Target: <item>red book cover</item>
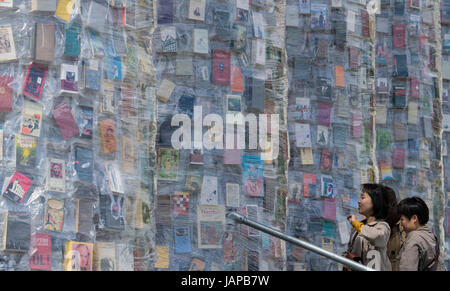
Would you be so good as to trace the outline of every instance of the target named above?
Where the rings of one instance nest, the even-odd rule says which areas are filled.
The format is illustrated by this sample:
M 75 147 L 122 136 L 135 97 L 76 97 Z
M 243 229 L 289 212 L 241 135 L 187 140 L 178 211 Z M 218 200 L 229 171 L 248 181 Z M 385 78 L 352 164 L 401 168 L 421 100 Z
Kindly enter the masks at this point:
M 100 122 L 99 123 L 99 130 L 102 153 L 103 154 L 107 154 L 111 153 L 116 152 L 117 148 L 116 134 L 116 130 L 114 125 L 114 121 L 111 119 L 107 119 Z
M 20 203 L 22 202 L 30 187 L 32 183 L 32 179 L 19 172 L 16 171 L 12 177 L 3 195 L 4 196 L 9 199 L 16 202 Z
M 213 54 L 213 82 L 214 84 L 225 85 L 229 85 L 230 83 L 230 53 L 226 51 L 219 50 L 215 50 Z
M 403 24 L 394 24 L 393 27 L 393 35 L 394 47 L 397 48 L 405 48 L 406 46 L 406 40 L 405 36 L 406 30 L 406 26 Z
M 395 148 L 393 154 L 392 162 L 392 166 L 395 168 L 404 168 L 405 166 L 405 149 L 401 148 Z
M 31 63 L 28 67 L 23 87 L 22 93 L 36 100 L 40 100 L 44 88 L 47 72 L 48 71 L 47 67 L 41 65 L 36 63 Z
M 370 36 L 369 25 L 369 15 L 367 11 L 365 10 L 361 10 L 361 15 L 362 33 L 363 37 L 368 37 Z
M 420 98 L 420 80 L 417 78 L 411 78 L 410 81 L 410 97 L 416 98 Z
M 32 235 L 31 239 L 30 262 L 30 270 L 51 270 L 51 239 L 50 235 L 41 233 L 37 233 Z
M 244 91 L 243 86 L 243 77 L 241 68 L 236 66 L 232 66 L 231 69 L 231 86 L 232 92 L 242 93 Z
M 12 89 L 9 85 L 13 80 L 13 78 L 8 76 L 0 76 L 0 111 L 7 112 L 11 112 L 12 110 L 13 93 Z
M 53 112 L 53 116 L 59 128 L 62 135 L 65 140 L 69 139 L 74 136 L 79 134 L 79 129 L 77 124 L 72 114 L 69 105 L 64 102 L 54 108 Z

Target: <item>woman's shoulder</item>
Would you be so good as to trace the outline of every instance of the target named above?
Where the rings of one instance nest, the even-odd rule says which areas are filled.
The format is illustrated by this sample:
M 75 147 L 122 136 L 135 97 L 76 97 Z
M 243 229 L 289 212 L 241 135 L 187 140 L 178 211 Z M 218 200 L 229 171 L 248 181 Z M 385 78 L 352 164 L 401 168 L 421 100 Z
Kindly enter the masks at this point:
M 390 229 L 390 227 L 388 223 L 386 221 L 382 220 L 377 220 L 373 221 L 367 224 L 369 226 L 376 227 L 374 226 L 381 227 L 385 227 L 389 229 Z

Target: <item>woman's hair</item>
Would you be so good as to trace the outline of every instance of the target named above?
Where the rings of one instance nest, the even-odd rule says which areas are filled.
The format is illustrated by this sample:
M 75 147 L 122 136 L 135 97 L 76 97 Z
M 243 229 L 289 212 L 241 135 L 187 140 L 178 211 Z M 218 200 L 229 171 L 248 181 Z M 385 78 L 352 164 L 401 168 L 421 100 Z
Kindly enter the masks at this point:
M 429 210 L 426 204 L 421 198 L 417 197 L 410 197 L 404 199 L 400 202 L 398 207 L 399 209 L 399 213 L 400 215 L 404 215 L 407 219 L 411 219 L 412 215 L 417 215 L 418 221 L 419 219 L 419 224 L 424 225 L 428 222 L 429 218 Z
M 395 195 L 395 191 L 388 187 L 378 184 L 367 183 L 362 185 L 361 192 L 366 192 L 371 198 L 373 206 L 373 216 L 378 219 L 383 219 L 388 223 L 391 228 L 397 223 L 399 219 L 397 209 L 397 201 Z

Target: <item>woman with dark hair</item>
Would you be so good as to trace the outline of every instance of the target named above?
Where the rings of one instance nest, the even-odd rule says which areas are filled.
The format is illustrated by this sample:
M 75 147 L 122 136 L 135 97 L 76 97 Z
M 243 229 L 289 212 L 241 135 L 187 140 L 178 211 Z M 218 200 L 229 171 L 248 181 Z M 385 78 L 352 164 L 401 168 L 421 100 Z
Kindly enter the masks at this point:
M 350 241 L 345 256 L 362 264 L 379 271 L 391 271 L 392 269 L 390 261 L 387 255 L 387 244 L 389 240 L 391 232 L 391 228 L 386 220 L 391 215 L 391 211 L 388 189 L 381 185 L 377 184 L 362 184 L 361 195 L 358 201 L 358 212 L 366 218 L 360 223 L 353 214 L 346 217 L 353 227 L 350 237 Z
M 386 221 L 389 225 L 391 229 L 391 234 L 387 246 L 387 254 L 391 263 L 392 271 L 399 271 L 399 261 L 398 257 L 401 247 L 405 241 L 406 234 L 402 227 L 400 223 L 400 216 L 398 212 L 398 204 L 396 196 L 395 191 L 389 187 L 384 186 L 387 195 L 389 207 L 389 212 Z

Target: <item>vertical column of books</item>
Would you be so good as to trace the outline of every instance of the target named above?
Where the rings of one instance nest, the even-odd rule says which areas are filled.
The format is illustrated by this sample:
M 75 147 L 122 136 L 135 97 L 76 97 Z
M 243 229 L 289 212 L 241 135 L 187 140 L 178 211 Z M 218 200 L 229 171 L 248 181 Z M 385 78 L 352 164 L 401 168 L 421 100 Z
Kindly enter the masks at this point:
M 156 270 L 248 270 L 280 269 L 278 261 L 283 260 L 283 247 L 280 241 L 276 241 L 251 229 L 226 223 L 225 213 L 231 211 L 238 211 L 251 218 L 272 225 L 276 219 L 283 225 L 283 192 L 277 179 L 278 172 L 278 143 L 275 149 L 270 147 L 278 136 L 278 127 L 265 126 L 265 122 L 272 124 L 270 118 L 261 115 L 271 116 L 283 112 L 283 58 L 282 19 L 279 11 L 284 8 L 283 1 L 258 1 L 238 0 L 222 1 L 189 0 L 185 1 L 158 1 L 158 23 L 153 44 L 157 75 L 158 121 L 157 154 L 156 237 L 157 251 L 161 259 L 153 265 Z M 270 182 L 270 196 L 266 191 Z M 279 207 L 274 206 L 277 198 Z
M 450 1 L 440 1 L 440 10 L 441 38 L 442 47 L 441 52 L 441 65 L 442 87 L 441 92 L 442 100 L 442 146 L 441 155 L 443 160 L 444 182 L 444 202 L 445 206 L 444 223 L 443 222 L 445 241 L 446 245 L 449 245 L 450 235 L 450 203 L 448 202 L 450 189 L 446 179 L 450 170 L 450 163 L 447 150 L 448 150 L 449 135 L 448 133 L 449 129 L 450 111 L 449 97 L 450 79 Z M 449 261 L 446 257 L 446 262 L 447 270 L 449 267 Z
M 155 83 L 150 50 L 153 15 L 152 2 L 82 1 L 75 8 L 74 1 L 31 1 L 10 10 L 1 11 L 1 21 L 8 21 L 9 25 L 2 25 L 1 71 L 2 139 L 2 178 L 3 184 L 1 201 L 2 219 L 2 258 L 8 261 L 4 265 L 17 270 L 143 270 L 149 268 L 154 236 L 152 232 L 152 168 L 155 162 L 150 154 L 154 141 L 155 99 L 152 93 Z
M 435 116 L 440 110 L 440 104 L 436 103 L 438 97 L 435 93 L 438 83 L 436 40 L 436 28 L 433 23 L 435 4 L 430 1 L 409 1 L 397 0 L 392 3 L 388 1 L 381 1 L 380 13 L 376 16 L 376 24 L 375 73 L 376 83 L 376 154 L 379 171 L 379 181 L 391 187 L 396 191 L 398 200 L 412 196 L 418 196 L 424 199 L 431 210 L 434 206 L 435 183 L 440 176 L 432 169 L 440 163 L 436 149 L 441 146 L 440 137 L 436 136 L 435 132 L 439 131 L 439 125 L 434 120 Z M 430 211 L 430 224 L 433 219 L 434 211 Z
M 288 233 L 335 253 L 339 253 L 345 250 L 350 231 L 346 216 L 350 213 L 357 213 L 357 203 L 360 185 L 373 179 L 371 175 L 371 153 L 370 110 L 372 92 L 371 59 L 372 43 L 370 37 L 370 16 L 365 3 L 358 1 L 300 1 L 288 1 L 286 12 L 286 42 L 288 57 L 289 83 L 288 123 L 290 146 L 288 205 Z M 292 245 L 287 252 L 288 268 L 292 270 L 334 270 L 339 267 L 330 261 Z

